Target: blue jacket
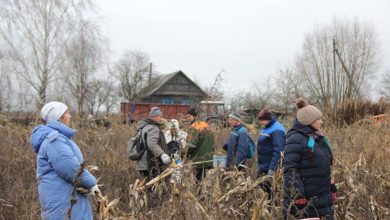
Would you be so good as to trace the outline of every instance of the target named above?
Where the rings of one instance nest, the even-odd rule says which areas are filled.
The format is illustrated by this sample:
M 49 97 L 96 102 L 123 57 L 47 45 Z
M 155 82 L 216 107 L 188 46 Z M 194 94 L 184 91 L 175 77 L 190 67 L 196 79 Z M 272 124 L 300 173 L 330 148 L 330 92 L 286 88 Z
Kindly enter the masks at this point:
M 31 135 L 31 141 L 33 150 L 37 153 L 37 165 L 38 191 L 41 208 L 41 218 L 50 220 L 53 219 L 63 219 L 67 218 L 67 213 L 70 206 L 71 195 L 73 190 L 73 179 L 76 175 L 79 169 L 81 162 L 84 160 L 81 152 L 77 145 L 70 139 L 75 134 L 74 130 L 57 121 L 58 122 L 51 122 L 46 125 L 40 125 L 34 128 Z M 93 219 L 93 214 L 90 202 L 87 196 L 77 193 L 77 201 L 72 208 L 71 219 Z M 82 187 L 89 188 L 93 187 L 97 182 L 94 176 L 85 169 L 79 179 Z
M 287 133 L 287 139 L 284 154 L 285 155 L 283 163 L 284 167 L 284 202 L 285 212 L 290 203 L 299 198 L 305 198 L 312 201 L 310 206 L 306 208 L 306 217 L 322 217 L 328 215 L 333 216 L 331 192 L 331 167 L 333 159 L 331 148 L 324 136 L 314 134 L 315 130 L 310 126 L 304 125 L 295 120 L 292 127 Z M 291 215 L 296 213 L 296 206 L 290 209 Z M 311 145 L 309 139 L 314 140 Z
M 246 128 L 241 124 L 237 126 L 236 126 L 231 130 L 228 142 L 224 147 L 228 151 L 227 160 L 227 165 L 228 167 L 237 166 L 241 164 L 245 164 L 245 162 L 248 156 L 249 152 L 249 143 L 248 141 L 250 137 Z
M 271 118 L 273 119 L 265 126 L 265 128 L 258 132 L 260 133 L 257 141 L 258 161 L 258 168 L 260 172 L 268 172 L 268 170 L 273 170 L 275 171 L 278 165 L 280 158 L 280 153 L 284 150 L 285 140 L 285 129 L 282 124 L 278 122 L 275 118 Z

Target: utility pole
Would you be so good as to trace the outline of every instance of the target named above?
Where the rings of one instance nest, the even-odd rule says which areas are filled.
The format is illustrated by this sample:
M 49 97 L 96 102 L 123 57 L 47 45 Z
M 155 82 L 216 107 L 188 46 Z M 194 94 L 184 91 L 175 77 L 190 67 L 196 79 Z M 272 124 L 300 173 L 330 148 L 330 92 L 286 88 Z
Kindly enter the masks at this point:
M 349 80 L 349 84 L 356 93 L 359 99 L 360 97 L 361 99 L 361 95 L 354 81 L 353 80 L 352 76 L 348 69 L 337 48 L 336 46 L 335 48 L 335 52 L 340 61 L 341 64 L 343 69 L 346 73 Z M 348 97 L 349 99 L 351 96 L 351 94 L 349 94 Z
M 152 74 L 152 67 L 153 69 L 152 61 L 149 66 L 149 73 L 148 82 L 148 86 L 152 85 L 151 84 Z
M 338 100 L 337 91 L 336 86 L 337 88 L 337 84 L 336 63 L 336 42 L 334 37 L 333 39 L 333 97 L 334 101 L 333 110 L 333 118 L 336 119 L 337 114 L 337 110 Z

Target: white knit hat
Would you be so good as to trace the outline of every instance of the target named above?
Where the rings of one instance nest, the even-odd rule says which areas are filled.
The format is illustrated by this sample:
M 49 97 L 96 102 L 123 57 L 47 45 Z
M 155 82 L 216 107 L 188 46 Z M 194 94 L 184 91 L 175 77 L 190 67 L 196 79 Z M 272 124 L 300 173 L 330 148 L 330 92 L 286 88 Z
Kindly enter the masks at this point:
M 41 110 L 40 114 L 43 120 L 47 123 L 55 121 L 58 121 L 68 108 L 64 103 L 58 102 L 48 102 L 50 103 L 45 104 Z

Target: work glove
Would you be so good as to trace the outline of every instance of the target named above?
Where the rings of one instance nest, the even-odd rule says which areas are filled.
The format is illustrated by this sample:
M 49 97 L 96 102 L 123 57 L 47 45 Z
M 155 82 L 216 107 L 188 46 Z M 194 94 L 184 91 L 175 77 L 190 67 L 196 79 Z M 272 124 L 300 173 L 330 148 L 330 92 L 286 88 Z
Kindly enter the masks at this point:
M 336 192 L 337 194 L 337 189 L 335 184 L 332 183 L 331 185 L 331 189 L 332 195 L 331 194 L 332 198 L 332 202 L 335 203 L 337 199 L 337 195 Z
M 163 164 L 166 165 L 170 163 L 171 162 L 171 158 L 166 154 L 165 153 L 161 155 L 160 158 Z
M 94 186 L 88 190 L 90 191 L 88 195 L 93 196 L 97 195 L 101 195 L 101 192 L 97 185 Z
M 187 143 L 186 146 L 187 149 L 193 149 L 197 148 L 197 146 L 193 144 L 189 143 Z
M 306 198 L 299 198 L 301 199 L 297 199 L 293 202 L 297 205 L 303 206 L 306 205 L 307 201 Z
M 275 171 L 273 170 L 268 170 L 268 171 L 267 175 L 271 177 L 273 177 L 275 173 Z
M 337 195 L 335 191 L 333 194 L 332 192 L 332 202 L 335 203 L 337 199 Z

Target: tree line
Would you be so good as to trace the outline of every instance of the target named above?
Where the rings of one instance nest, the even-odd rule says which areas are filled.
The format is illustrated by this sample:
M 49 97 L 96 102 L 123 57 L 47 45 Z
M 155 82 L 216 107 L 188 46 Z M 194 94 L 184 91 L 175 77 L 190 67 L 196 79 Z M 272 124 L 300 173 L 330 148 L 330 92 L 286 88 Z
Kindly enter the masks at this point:
M 48 101 L 55 99 L 70 103 L 80 116 L 87 113 L 96 115 L 103 108 L 108 114 L 120 100 L 128 101 L 136 99 L 142 90 L 158 72 L 152 67 L 150 58 L 147 53 L 135 50 L 126 50 L 115 62 L 110 59 L 109 41 L 102 33 L 96 7 L 91 0 L 32 0 L 28 1 L 2 0 L 0 7 L 0 111 L 11 111 L 27 109 L 39 109 Z M 390 99 L 390 70 L 380 71 L 382 66 L 380 52 L 381 47 L 374 26 L 356 19 L 351 20 L 335 18 L 330 24 L 317 27 L 306 34 L 302 47 L 297 53 L 294 64 L 269 75 L 265 80 L 257 80 L 249 89 L 240 91 L 228 100 L 232 108 L 262 108 L 268 106 L 275 106 L 286 113 L 292 111 L 294 100 L 298 97 L 306 97 L 312 103 L 317 104 L 327 111 L 333 111 L 342 101 L 354 99 L 370 99 L 371 89 L 377 89 L 385 99 Z M 213 93 L 216 98 L 224 98 L 221 89 L 216 88 L 222 86 L 222 71 L 211 86 L 205 90 Z M 380 78 L 379 82 L 372 84 L 372 78 Z

